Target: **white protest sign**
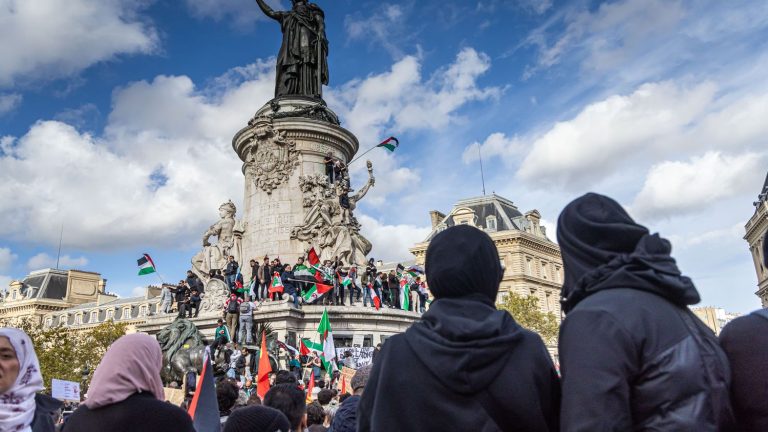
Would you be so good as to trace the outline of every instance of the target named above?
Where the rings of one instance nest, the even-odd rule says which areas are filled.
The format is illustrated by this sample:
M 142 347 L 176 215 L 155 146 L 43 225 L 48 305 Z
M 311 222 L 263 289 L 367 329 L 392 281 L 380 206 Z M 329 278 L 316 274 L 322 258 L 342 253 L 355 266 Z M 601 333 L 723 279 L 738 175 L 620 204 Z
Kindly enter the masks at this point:
M 355 347 L 362 347 L 363 345 L 364 339 L 364 335 L 360 334 L 355 334 L 353 335 L 352 346 Z
M 343 360 L 346 358 L 345 353 L 349 351 L 352 355 L 354 369 L 358 369 L 372 363 L 374 348 L 372 347 L 342 347 L 336 348 L 337 354 L 337 358 Z
M 76 382 L 54 379 L 52 379 L 52 397 L 59 400 L 80 401 L 80 384 Z

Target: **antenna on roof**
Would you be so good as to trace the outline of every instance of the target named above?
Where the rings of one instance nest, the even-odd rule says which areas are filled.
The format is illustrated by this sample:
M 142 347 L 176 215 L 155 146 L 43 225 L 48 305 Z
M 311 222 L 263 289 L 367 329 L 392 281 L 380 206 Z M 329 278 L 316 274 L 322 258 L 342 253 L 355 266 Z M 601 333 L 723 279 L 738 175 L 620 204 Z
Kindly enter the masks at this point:
M 484 174 L 482 160 L 481 149 L 481 145 L 478 145 L 478 150 L 480 166 L 482 184 L 483 196 L 487 195 L 486 194 L 484 178 Z
M 60 235 L 60 239 L 58 249 L 56 265 L 56 268 L 58 271 L 59 267 L 59 263 L 61 251 L 63 234 L 63 223 L 61 224 Z

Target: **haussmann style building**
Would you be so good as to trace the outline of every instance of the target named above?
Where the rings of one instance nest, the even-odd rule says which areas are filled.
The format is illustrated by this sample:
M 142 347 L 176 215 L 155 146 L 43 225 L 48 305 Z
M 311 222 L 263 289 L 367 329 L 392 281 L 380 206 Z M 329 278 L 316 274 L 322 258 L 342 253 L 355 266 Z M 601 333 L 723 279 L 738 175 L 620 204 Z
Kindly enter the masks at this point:
M 466 199 L 457 202 L 451 211 L 446 214 L 436 211 L 430 211 L 432 230 L 425 240 L 410 249 L 418 264 L 423 265 L 425 261 L 425 254 L 430 241 L 436 234 L 449 227 L 464 224 L 476 227 L 488 233 L 497 247 L 500 259 L 505 269 L 499 292 L 499 299 L 511 291 L 524 296 L 532 296 L 538 299 L 541 311 L 554 314 L 560 317 L 560 294 L 563 278 L 563 266 L 559 246 L 547 237 L 545 228 L 541 224 L 541 215 L 536 209 L 523 213 L 509 200 L 494 194 L 484 196 Z
M 768 229 L 768 174 L 757 200 L 753 203 L 755 207 L 755 211 L 753 215 L 747 223 L 745 227 L 746 234 L 744 238 L 748 243 L 753 259 L 758 282 L 756 294 L 760 299 L 763 307 L 768 307 L 768 270 L 764 265 L 765 258 L 763 255 L 763 240 Z

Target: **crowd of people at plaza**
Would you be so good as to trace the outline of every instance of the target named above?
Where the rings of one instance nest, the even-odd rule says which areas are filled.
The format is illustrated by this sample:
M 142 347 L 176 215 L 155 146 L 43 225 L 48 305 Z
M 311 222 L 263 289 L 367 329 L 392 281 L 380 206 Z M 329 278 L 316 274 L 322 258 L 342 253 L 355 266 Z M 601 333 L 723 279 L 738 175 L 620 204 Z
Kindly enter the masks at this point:
M 372 257 L 363 271 L 359 271 L 356 265 L 347 266 L 339 259 L 327 260 L 320 265 L 307 265 L 304 257 L 299 257 L 295 265 L 283 264 L 279 258 L 271 259 L 266 255 L 261 265 L 253 258 L 246 269 L 242 269 L 231 255 L 224 270 L 211 270 L 210 278 L 220 280 L 227 285 L 230 295 L 222 311 L 229 337 L 241 344 L 252 344 L 253 313 L 262 303 L 276 301 L 286 298 L 298 309 L 303 304 L 312 303 L 327 306 L 343 306 L 382 307 L 405 310 L 422 313 L 426 311 L 430 302 L 428 287 L 420 274 L 424 272 L 417 266 L 406 268 L 400 264 L 388 272 L 379 272 Z M 199 315 L 201 302 L 205 295 L 204 284 L 190 269 L 185 278 L 176 285 L 164 284 L 160 294 L 160 312 L 167 314 L 177 313 L 179 317 L 193 318 Z M 318 280 L 330 288 L 325 294 L 310 299 L 310 293 Z M 243 270 L 248 272 L 248 277 L 243 277 Z
M 682 274 L 671 254 L 671 243 L 635 222 L 614 199 L 590 193 L 571 202 L 559 216 L 557 234 L 566 274 L 562 290 L 564 318 L 558 343 L 559 371 L 538 334 L 521 327 L 508 312 L 496 310 L 495 302 L 503 272 L 493 240 L 486 233 L 465 224 L 449 228 L 433 237 L 426 253 L 426 276 L 434 303 L 405 333 L 390 337 L 375 354 L 372 364 L 357 369 L 350 381 L 322 373 L 318 357 L 295 357 L 287 368 L 270 375 L 271 389 L 260 399 L 250 378 L 258 364 L 245 365 L 245 357 L 252 354 L 233 345 L 234 372 L 216 381 L 219 424 L 224 432 L 249 431 L 541 431 L 768 431 L 768 374 L 763 366 L 768 360 L 768 314 L 764 309 L 729 323 L 718 338 L 687 307 L 700 299 L 692 280 Z M 160 372 L 163 357 L 155 339 L 142 333 L 124 336 L 112 345 L 95 371 L 86 399 L 58 430 L 69 432 L 110 431 L 193 432 L 193 416 L 165 401 Z M 0 328 L 0 431 L 52 432 L 58 402 L 40 393 L 44 384 L 31 339 L 20 330 Z M 216 333 L 229 342 L 227 325 L 222 319 Z

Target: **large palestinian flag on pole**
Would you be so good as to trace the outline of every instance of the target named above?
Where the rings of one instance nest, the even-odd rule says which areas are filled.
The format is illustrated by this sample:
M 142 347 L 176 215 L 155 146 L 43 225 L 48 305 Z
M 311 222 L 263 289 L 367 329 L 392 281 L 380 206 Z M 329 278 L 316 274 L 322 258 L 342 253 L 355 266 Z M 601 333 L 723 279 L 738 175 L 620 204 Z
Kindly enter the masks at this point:
M 386 149 L 391 152 L 395 152 L 394 151 L 399 145 L 399 140 L 394 137 L 390 137 L 385 140 L 377 145 L 377 147 L 381 147 Z
M 402 309 L 406 311 L 410 309 L 410 281 L 407 275 L 405 273 L 402 277 L 400 284 L 400 302 Z
M 137 261 L 139 269 L 138 275 L 144 275 L 154 273 L 156 272 L 156 268 L 152 259 L 148 254 L 143 254 L 143 256 L 139 259 Z
M 336 352 L 330 321 L 328 316 L 327 309 L 324 310 L 318 330 L 323 348 L 323 358 L 326 363 L 326 368 L 329 374 L 331 374 L 335 368 Z

